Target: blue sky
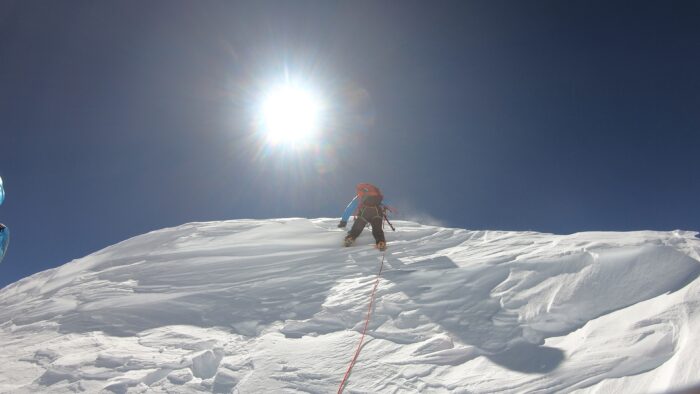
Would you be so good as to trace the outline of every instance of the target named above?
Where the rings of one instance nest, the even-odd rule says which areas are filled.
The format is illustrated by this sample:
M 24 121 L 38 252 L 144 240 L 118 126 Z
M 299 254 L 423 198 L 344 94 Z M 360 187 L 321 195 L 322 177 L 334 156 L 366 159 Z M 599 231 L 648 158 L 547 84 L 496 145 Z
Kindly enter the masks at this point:
M 339 216 L 358 182 L 375 182 L 401 210 L 399 217 L 438 221 L 445 225 L 473 229 L 530 230 L 563 233 L 591 230 L 699 229 L 697 159 L 700 142 L 700 7 L 696 2 L 621 2 L 599 1 L 314 2 L 298 1 L 208 2 L 6 1 L 0 4 L 0 171 L 8 195 L 0 210 L 0 220 L 12 229 L 12 243 L 0 268 L 0 285 L 80 257 L 134 235 L 187 222 L 247 218 Z M 252 122 L 262 91 L 286 76 L 304 81 L 324 95 L 327 121 L 314 149 L 299 151 L 264 148 Z

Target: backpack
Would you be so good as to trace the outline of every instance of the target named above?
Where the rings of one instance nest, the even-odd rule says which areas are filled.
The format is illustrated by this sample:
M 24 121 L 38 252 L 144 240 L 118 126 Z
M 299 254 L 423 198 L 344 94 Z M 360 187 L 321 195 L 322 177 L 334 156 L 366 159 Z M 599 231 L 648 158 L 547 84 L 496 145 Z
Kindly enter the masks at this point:
M 358 208 L 367 207 L 376 207 L 380 205 L 383 199 L 383 196 L 379 188 L 371 184 L 367 183 L 361 183 L 356 186 L 356 190 L 359 201 Z

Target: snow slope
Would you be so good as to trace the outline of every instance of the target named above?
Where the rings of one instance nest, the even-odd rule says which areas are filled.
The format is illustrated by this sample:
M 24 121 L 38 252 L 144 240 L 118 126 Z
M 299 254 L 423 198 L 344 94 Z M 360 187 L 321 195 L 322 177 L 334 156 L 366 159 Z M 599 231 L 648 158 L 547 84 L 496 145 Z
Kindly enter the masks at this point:
M 280 392 L 335 393 L 360 338 L 369 297 L 381 259 L 367 230 L 352 249 L 340 247 L 344 231 L 335 228 L 336 219 L 281 219 L 194 223 L 141 235 L 55 269 L 39 273 L 0 290 L 0 393 L 142 392 L 167 393 L 201 392 L 238 393 Z M 396 222 L 397 232 L 388 232 L 389 247 L 366 343 L 346 387 L 345 393 L 632 392 L 666 392 L 700 383 L 700 241 L 693 232 L 584 233 L 557 235 L 528 232 L 471 231 Z

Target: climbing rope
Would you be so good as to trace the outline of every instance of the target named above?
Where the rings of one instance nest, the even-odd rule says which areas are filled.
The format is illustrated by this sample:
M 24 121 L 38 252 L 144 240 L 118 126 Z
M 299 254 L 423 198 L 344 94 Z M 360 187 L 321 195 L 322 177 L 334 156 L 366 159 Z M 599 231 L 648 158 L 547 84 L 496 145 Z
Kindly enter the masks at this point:
M 361 350 L 362 346 L 369 323 L 376 292 L 379 282 L 380 276 L 382 272 L 385 259 L 386 251 L 383 251 L 382 258 L 380 268 L 377 274 L 375 283 L 371 295 L 366 318 L 365 323 L 357 349 L 339 386 L 337 394 L 341 394 L 348 378 Z

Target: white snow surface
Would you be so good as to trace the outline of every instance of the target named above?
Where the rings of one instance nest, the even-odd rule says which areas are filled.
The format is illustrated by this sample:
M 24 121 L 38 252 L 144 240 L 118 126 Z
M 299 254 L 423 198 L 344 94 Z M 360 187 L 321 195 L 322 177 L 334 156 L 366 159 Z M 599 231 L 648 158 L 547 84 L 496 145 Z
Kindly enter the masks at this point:
M 360 340 L 371 292 L 382 258 L 367 230 L 350 249 L 341 246 L 344 230 L 336 228 L 337 219 L 241 220 L 187 224 L 138 236 L 51 270 L 38 273 L 0 290 L 0 393 L 190 393 L 335 393 Z M 474 231 L 430 226 L 396 221 L 397 232 L 387 231 L 388 247 L 365 344 L 343 392 L 350 393 L 480 393 L 501 392 L 654 393 L 678 390 L 700 383 L 700 240 L 695 232 L 591 232 L 563 235 L 530 232 Z

